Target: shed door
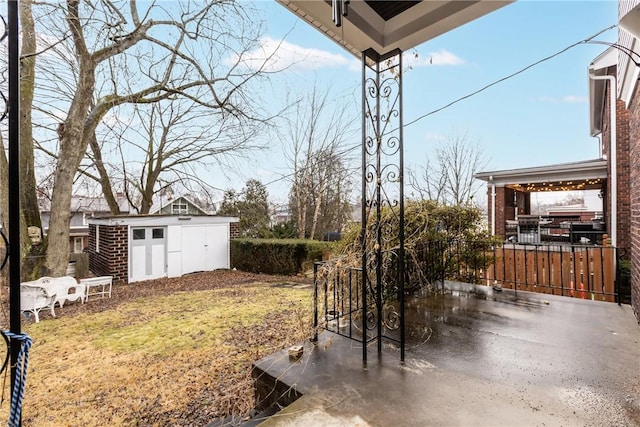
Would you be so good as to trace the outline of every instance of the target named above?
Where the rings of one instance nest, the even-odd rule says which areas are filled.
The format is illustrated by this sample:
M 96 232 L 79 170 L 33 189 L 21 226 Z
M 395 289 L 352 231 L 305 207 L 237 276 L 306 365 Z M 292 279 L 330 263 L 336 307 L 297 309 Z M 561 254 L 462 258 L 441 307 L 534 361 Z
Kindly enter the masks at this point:
M 185 274 L 198 271 L 209 271 L 222 268 L 229 268 L 229 246 L 228 227 L 225 223 L 220 225 L 194 226 L 184 226 L 182 230 L 182 274 Z
M 131 245 L 130 268 L 129 266 L 130 275 L 129 282 L 159 278 L 166 276 L 167 269 L 166 262 L 166 227 L 132 227 L 130 237 Z

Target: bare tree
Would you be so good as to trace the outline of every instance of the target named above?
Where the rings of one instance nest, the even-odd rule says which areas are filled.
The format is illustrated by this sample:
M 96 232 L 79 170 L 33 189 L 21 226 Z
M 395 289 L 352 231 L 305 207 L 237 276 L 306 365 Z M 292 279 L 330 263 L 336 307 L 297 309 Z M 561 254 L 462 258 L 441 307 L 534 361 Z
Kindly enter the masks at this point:
M 345 144 L 354 133 L 354 121 L 348 114 L 348 105 L 343 102 L 330 102 L 328 91 L 322 92 L 314 86 L 309 95 L 294 103 L 287 118 L 285 142 L 290 151 L 286 154 L 293 167 L 291 198 L 292 209 L 296 214 L 297 233 L 299 238 L 314 237 L 322 214 L 322 208 L 329 193 L 337 185 L 344 184 L 347 189 L 345 177 L 348 173 L 347 164 L 349 160 L 347 154 L 349 150 L 345 150 Z M 347 198 L 349 193 L 345 191 L 342 197 Z
M 261 123 L 230 114 L 222 115 L 212 122 L 210 109 L 184 98 L 162 100 L 149 105 L 137 104 L 130 108 L 132 121 L 120 127 L 111 126 L 109 131 L 102 139 L 106 145 L 108 141 L 115 141 L 118 161 L 107 162 L 102 156 L 103 147 L 98 144 L 97 139 L 90 141 L 91 150 L 89 167 L 84 172 L 100 182 L 104 193 L 114 199 L 112 177 L 119 181 L 132 207 L 140 214 L 149 214 L 155 195 L 170 187 L 188 187 L 190 183 L 203 189 L 208 186 L 202 177 L 207 169 L 214 165 L 229 166 L 230 162 L 250 151 L 262 148 L 258 143 L 254 143 Z
M 55 67 L 42 66 L 43 75 L 38 87 L 44 95 L 39 110 L 58 122 L 56 127 L 57 139 L 48 138 L 49 152 L 57 155 L 53 184 L 46 268 L 53 275 L 62 274 L 67 263 L 71 196 L 77 172 L 92 140 L 92 159 L 99 164 L 96 136 L 106 116 L 117 107 L 129 104 L 150 104 L 164 100 L 182 98 L 209 109 L 213 119 L 236 117 L 251 120 L 260 118 L 250 87 L 251 81 L 263 74 L 263 68 L 246 66 L 247 53 L 257 45 L 260 27 L 255 23 L 249 7 L 225 0 L 177 3 L 99 0 L 94 2 L 68 0 L 64 3 L 39 3 L 41 20 L 35 21 L 54 39 L 47 50 Z M 53 125 L 42 125 L 42 129 L 51 132 Z M 95 176 L 107 173 L 98 167 Z
M 487 166 L 488 161 L 482 149 L 478 143 L 470 139 L 467 133 L 456 136 L 449 137 L 435 149 L 435 165 L 428 158 L 424 166 L 415 171 L 409 170 L 409 185 L 421 200 L 433 200 L 446 205 L 463 205 L 471 203 L 476 193 L 481 186 L 480 182 L 474 179 L 474 175 Z
M 290 205 L 291 211 L 298 217 L 298 205 L 312 214 L 301 227 L 297 224 L 298 229 L 303 229 L 306 237 L 315 238 L 321 238 L 325 233 L 340 231 L 350 217 L 351 209 L 349 199 L 353 189 L 352 185 L 353 171 L 347 168 L 341 156 L 325 152 L 317 153 L 317 157 L 312 164 L 309 179 L 306 183 L 308 187 L 299 192 L 305 197 L 300 204 L 292 191 Z

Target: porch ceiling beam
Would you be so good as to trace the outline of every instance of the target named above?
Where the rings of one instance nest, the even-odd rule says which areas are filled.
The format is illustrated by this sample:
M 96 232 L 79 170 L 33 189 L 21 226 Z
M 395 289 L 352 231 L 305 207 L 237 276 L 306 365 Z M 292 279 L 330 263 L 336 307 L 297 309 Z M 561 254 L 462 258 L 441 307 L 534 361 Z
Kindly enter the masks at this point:
M 332 0 L 276 0 L 281 4 L 300 17 L 355 56 L 360 58 L 360 53 L 368 49 L 374 49 L 378 54 L 383 55 L 397 49 L 405 51 L 507 5 L 515 0 L 442 0 L 416 1 L 404 7 L 394 7 L 393 2 L 356 0 L 349 0 L 347 16 L 343 17 L 341 27 L 336 27 L 332 20 Z

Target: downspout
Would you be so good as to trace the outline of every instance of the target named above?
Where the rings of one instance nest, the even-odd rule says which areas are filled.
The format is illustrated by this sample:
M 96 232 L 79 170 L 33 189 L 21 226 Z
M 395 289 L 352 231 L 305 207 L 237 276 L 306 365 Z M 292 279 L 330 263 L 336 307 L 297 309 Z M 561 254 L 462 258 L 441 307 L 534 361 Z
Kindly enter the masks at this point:
M 610 122 L 611 134 L 609 152 L 609 157 L 611 164 L 611 174 L 610 178 L 611 182 L 611 227 L 610 232 L 611 246 L 617 247 L 617 138 L 616 93 L 616 84 L 615 77 L 610 75 L 597 76 L 592 74 L 592 70 L 589 70 L 589 78 L 593 80 L 606 80 L 609 82 L 610 94 Z
M 492 200 L 491 221 L 491 235 L 495 237 L 496 225 L 496 206 L 495 204 L 496 200 L 496 196 L 495 185 L 493 182 L 493 175 L 489 176 L 489 181 L 491 184 L 491 196 Z

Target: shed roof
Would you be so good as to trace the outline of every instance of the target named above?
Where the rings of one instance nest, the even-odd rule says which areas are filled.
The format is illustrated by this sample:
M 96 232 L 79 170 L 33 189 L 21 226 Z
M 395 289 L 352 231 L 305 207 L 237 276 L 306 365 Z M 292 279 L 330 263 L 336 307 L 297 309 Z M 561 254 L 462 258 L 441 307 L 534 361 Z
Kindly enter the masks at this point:
M 212 215 L 198 215 L 194 216 L 180 215 L 133 215 L 131 216 L 115 216 L 100 218 L 95 218 L 88 221 L 89 224 L 104 225 L 125 225 L 142 227 L 147 226 L 189 225 L 225 224 L 235 222 L 239 222 L 239 218 L 235 217 L 228 217 Z

